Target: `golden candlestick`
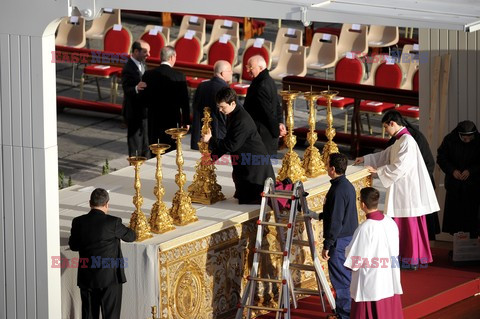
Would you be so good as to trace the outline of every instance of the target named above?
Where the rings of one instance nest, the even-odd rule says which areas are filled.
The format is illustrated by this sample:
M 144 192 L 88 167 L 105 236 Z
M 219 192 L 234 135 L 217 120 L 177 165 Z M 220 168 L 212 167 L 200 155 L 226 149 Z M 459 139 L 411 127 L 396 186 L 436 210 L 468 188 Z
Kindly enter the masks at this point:
M 304 158 L 302 162 L 306 177 L 316 177 L 323 174 L 326 174 L 325 166 L 321 155 L 319 150 L 314 146 L 317 139 L 317 133 L 315 132 L 316 118 L 316 111 L 315 102 L 322 93 L 316 92 L 309 91 L 311 92 L 305 92 L 304 95 L 308 103 L 309 107 L 309 133 L 307 134 L 307 138 L 309 145 L 304 154 Z
M 151 144 L 150 149 L 156 156 L 157 161 L 155 179 L 156 177 L 156 184 L 154 188 L 154 194 L 157 199 L 153 205 L 151 210 L 151 214 L 149 222 L 152 232 L 160 234 L 172 230 L 176 228 L 173 225 L 173 221 L 170 215 L 167 207 L 162 199 L 165 193 L 165 190 L 162 184 L 162 174 L 161 155 L 165 153 L 166 150 L 170 148 L 170 145 L 166 144 L 158 144 Z
M 156 306 L 152 306 L 151 309 L 152 309 L 151 311 L 152 317 L 150 318 L 147 319 L 160 319 L 160 317 L 157 317 L 157 308 Z
M 282 98 L 286 101 L 287 105 L 287 116 L 286 120 L 287 128 L 288 132 L 285 138 L 285 142 L 288 148 L 287 152 L 284 156 L 282 160 L 282 166 L 278 174 L 277 179 L 282 181 L 288 177 L 294 183 L 300 180 L 305 181 L 306 180 L 305 171 L 301 164 L 301 161 L 297 153 L 292 150 L 296 143 L 296 137 L 293 133 L 294 126 L 293 107 L 293 100 L 302 92 L 296 91 L 289 91 L 280 91 Z
M 168 134 L 174 139 L 176 139 L 176 144 L 177 148 L 176 153 L 176 163 L 178 167 L 178 172 L 175 177 L 175 181 L 179 188 L 172 201 L 172 207 L 170 210 L 170 215 L 173 219 L 174 225 L 185 225 L 198 220 L 196 215 L 196 211 L 192 206 L 190 197 L 187 192 L 185 192 L 183 188 L 186 181 L 186 176 L 183 170 L 184 161 L 183 157 L 181 140 L 189 130 L 185 128 L 173 128 L 165 131 Z
M 328 126 L 326 130 L 326 134 L 328 141 L 324 146 L 322 155 L 324 163 L 327 163 L 330 154 L 335 153 L 339 153 L 338 146 L 332 141 L 336 133 L 333 127 L 333 117 L 331 107 L 331 102 L 334 97 L 339 94 L 339 91 L 327 90 L 320 92 L 323 97 L 327 99 L 327 124 Z
M 208 143 L 198 142 L 201 157 L 197 162 L 196 167 L 195 165 L 196 172 L 194 176 L 193 182 L 188 188 L 189 194 L 193 203 L 194 202 L 209 205 L 225 199 L 224 195 L 221 191 L 221 187 L 217 182 L 215 171 L 215 166 L 211 158 Z M 204 112 L 203 123 L 201 131 L 202 136 L 206 135 L 211 129 L 210 123 L 212 120 L 209 107 L 205 107 Z
M 136 234 L 136 241 L 142 241 L 152 237 L 151 230 L 144 213 L 140 210 L 143 203 L 143 198 L 140 193 L 141 185 L 139 175 L 139 171 L 140 167 L 147 159 L 144 157 L 137 156 L 133 156 L 127 158 L 130 164 L 134 166 L 135 174 L 135 183 L 134 181 L 135 194 L 133 198 L 133 203 L 136 209 L 132 214 L 130 221 L 130 228 L 134 230 Z

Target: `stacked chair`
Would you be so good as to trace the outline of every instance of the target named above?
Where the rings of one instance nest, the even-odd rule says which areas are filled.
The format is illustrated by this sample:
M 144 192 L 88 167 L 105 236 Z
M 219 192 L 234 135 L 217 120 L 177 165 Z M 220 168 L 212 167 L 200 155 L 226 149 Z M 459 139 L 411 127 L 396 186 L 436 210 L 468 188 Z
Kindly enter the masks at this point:
M 279 59 L 281 53 L 283 49 L 283 44 L 294 44 L 299 46 L 303 44 L 302 43 L 303 31 L 298 29 L 286 28 L 283 27 L 278 30 L 272 53 L 272 62 L 275 64 Z

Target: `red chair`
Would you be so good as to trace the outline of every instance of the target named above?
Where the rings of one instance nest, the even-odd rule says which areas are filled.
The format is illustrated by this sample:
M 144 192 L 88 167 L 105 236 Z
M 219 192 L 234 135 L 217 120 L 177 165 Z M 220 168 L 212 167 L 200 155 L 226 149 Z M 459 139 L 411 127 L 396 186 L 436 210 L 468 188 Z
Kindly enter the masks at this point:
M 218 40 L 213 42 L 209 48 L 207 55 L 207 65 L 214 65 L 217 61 L 222 60 L 228 61 L 233 66 L 237 58 L 237 50 L 234 44 L 229 40 L 225 42 Z
M 187 62 L 194 63 L 199 63 L 203 56 L 203 49 L 199 39 L 194 36 L 190 40 L 190 38 L 183 37 L 179 39 L 175 42 L 175 46 L 176 56 L 177 61 Z
M 116 79 L 117 77 L 121 76 L 122 68 L 108 65 L 104 65 L 92 64 L 84 68 L 80 83 L 80 99 L 83 99 L 83 91 L 85 79 L 87 77 L 94 77 L 96 80 L 99 99 L 102 99 L 98 79 L 100 78 L 111 79 L 111 91 L 110 102 L 115 103 L 118 87 Z M 121 26 L 116 25 L 110 28 L 105 32 L 104 39 L 104 52 L 114 55 L 124 54 L 128 54 L 132 44 L 132 36 L 129 30 Z
M 383 61 L 378 67 L 375 72 L 374 79 L 374 85 L 379 87 L 392 88 L 400 88 L 403 80 L 403 72 L 399 64 L 395 63 L 390 64 Z M 372 129 L 370 123 L 369 114 L 379 115 L 383 115 L 385 111 L 395 108 L 396 105 L 394 103 L 390 103 L 380 102 L 368 100 L 365 100 L 360 103 L 360 113 L 367 113 L 367 120 L 369 128 L 369 133 L 372 134 Z M 382 125 L 382 137 L 386 136 L 385 135 L 385 131 Z
M 140 38 L 140 39 L 145 41 L 146 42 L 150 45 L 150 56 L 154 58 L 160 58 L 160 53 L 163 47 L 165 46 L 166 42 L 165 36 L 160 32 L 155 33 L 155 31 L 147 31 L 143 33 L 143 34 Z
M 357 58 L 349 58 L 346 57 L 339 59 L 335 67 L 335 81 L 351 83 L 356 84 L 360 84 L 362 81 L 365 73 L 364 64 Z M 345 109 L 344 126 L 344 132 L 347 133 L 348 123 L 348 108 L 354 105 L 354 98 L 349 98 L 337 96 L 331 101 L 331 106 L 341 110 Z M 317 105 L 322 106 L 327 106 L 327 99 L 321 96 L 317 101 Z
M 419 120 L 419 108 L 418 106 L 406 105 L 402 105 L 396 108 L 396 109 L 402 116 Z M 419 73 L 418 69 L 417 69 L 414 74 L 412 80 L 412 90 L 418 92 L 419 90 Z

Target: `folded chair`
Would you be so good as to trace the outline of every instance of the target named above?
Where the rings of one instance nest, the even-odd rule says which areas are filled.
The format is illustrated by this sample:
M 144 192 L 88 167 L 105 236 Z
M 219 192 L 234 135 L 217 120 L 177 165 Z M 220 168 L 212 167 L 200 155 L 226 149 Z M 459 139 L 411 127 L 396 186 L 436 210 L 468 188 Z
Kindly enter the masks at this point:
M 190 30 L 195 32 L 195 36 L 199 39 L 202 46 L 206 43 L 206 19 L 202 17 L 198 17 L 193 15 L 186 15 L 183 16 L 179 31 L 177 37 L 177 39 L 170 42 L 170 45 L 175 46 L 175 42 L 179 39 L 183 38 L 186 33 Z
M 318 70 L 327 69 L 332 67 L 336 64 L 338 55 L 337 48 L 337 44 L 338 38 L 336 35 L 332 35 L 324 33 L 315 33 L 312 40 L 309 52 L 307 58 L 306 63 L 308 69 Z
M 226 34 L 230 35 L 230 40 L 232 41 L 236 48 L 240 48 L 239 23 L 237 22 L 226 19 L 216 19 L 213 25 L 209 41 L 204 47 L 203 49 L 208 52 L 209 47 L 223 35 Z
M 417 120 L 419 120 L 419 108 L 418 106 L 406 105 L 401 105 L 395 109 L 404 117 L 411 118 Z M 419 74 L 418 65 L 417 68 L 414 72 L 412 77 L 409 82 L 409 80 L 408 75 L 406 81 L 411 83 L 411 89 L 414 91 L 418 92 L 419 90 Z
M 301 46 L 302 42 L 303 31 L 298 29 L 288 28 L 283 27 L 278 30 L 272 53 L 272 62 L 275 63 L 278 61 L 284 44 L 295 44 Z
M 366 25 L 352 24 L 343 24 L 339 38 L 338 43 L 337 50 L 339 58 L 343 57 L 349 52 L 353 52 L 357 56 L 361 57 L 368 53 L 368 48 L 367 33 L 368 29 Z
M 276 80 L 282 80 L 286 76 L 292 75 L 299 76 L 305 76 L 307 72 L 306 61 L 306 47 L 293 44 L 284 44 L 280 53 L 279 59 L 276 67 L 270 73 L 271 77 Z
M 399 39 L 399 31 L 398 27 L 390 26 L 386 26 L 370 25 L 367 38 L 369 47 L 376 48 L 389 47 L 397 44 Z
M 93 20 L 92 24 L 88 30 L 86 30 L 86 38 L 90 39 L 103 40 L 105 32 L 116 24 L 121 24 L 121 14 L 120 9 L 112 9 L 104 8 L 101 15 Z

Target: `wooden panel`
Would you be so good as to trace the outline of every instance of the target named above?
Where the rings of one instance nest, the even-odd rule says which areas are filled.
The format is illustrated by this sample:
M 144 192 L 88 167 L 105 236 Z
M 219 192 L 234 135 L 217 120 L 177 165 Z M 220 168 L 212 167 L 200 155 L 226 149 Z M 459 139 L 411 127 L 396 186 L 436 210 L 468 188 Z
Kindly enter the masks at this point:
M 435 63 L 436 57 L 440 56 L 439 48 L 440 50 L 440 33 L 438 29 L 430 29 L 430 58 L 429 62 L 430 66 L 430 81 L 429 85 L 430 89 L 430 106 L 429 115 L 427 118 L 429 122 L 428 125 L 429 128 L 436 127 L 438 123 L 439 113 L 439 96 L 440 98 L 439 80 L 435 81 L 434 75 L 435 69 Z M 427 138 L 430 145 L 435 149 L 437 148 L 437 136 L 431 129 L 430 133 L 427 129 Z
M 467 42 L 467 36 L 465 32 L 459 31 L 458 44 L 458 57 L 459 61 L 458 80 L 458 121 L 467 120 L 467 103 L 468 85 L 467 81 L 468 73 L 468 65 Z
M 0 56 L 1 58 L 0 63 L 1 63 L 0 67 L 1 99 L 2 103 L 0 128 L 1 130 L 1 144 L 12 145 L 11 122 L 11 99 L 10 56 L 10 39 L 9 35 L 2 34 L 0 37 Z
M 479 89 L 479 83 L 477 81 L 477 63 L 476 58 L 477 52 L 476 33 L 467 33 L 467 43 L 468 75 L 466 84 L 468 88 L 467 105 L 466 104 L 467 112 L 467 119 L 471 120 L 476 118 L 477 114 L 477 92 Z
M 448 107 L 447 131 L 449 132 L 455 128 L 458 122 L 458 107 L 459 109 L 458 100 L 458 52 L 457 47 L 458 35 L 458 31 L 449 31 L 449 42 L 448 44 L 449 48 L 449 52 L 451 56 L 450 77 L 448 97 L 449 102 Z
M 21 100 L 22 140 L 22 145 L 25 147 L 32 147 L 32 120 L 31 85 L 30 76 L 21 76 Z M 23 36 L 22 35 L 20 43 L 21 71 L 20 71 L 22 75 L 30 74 L 31 70 L 30 56 L 31 54 L 30 41 L 29 37 Z
M 430 62 L 431 57 L 430 56 L 430 29 L 419 29 L 419 37 L 420 53 L 420 57 L 423 58 L 422 63 L 419 64 L 419 96 L 420 118 L 420 129 L 425 135 L 427 130 L 428 124 L 428 117 L 430 106 Z
M 17 146 L 21 146 L 22 136 L 21 113 L 21 92 L 20 69 L 20 37 L 16 35 L 10 35 L 10 75 L 11 97 L 11 121 L 12 145 Z

